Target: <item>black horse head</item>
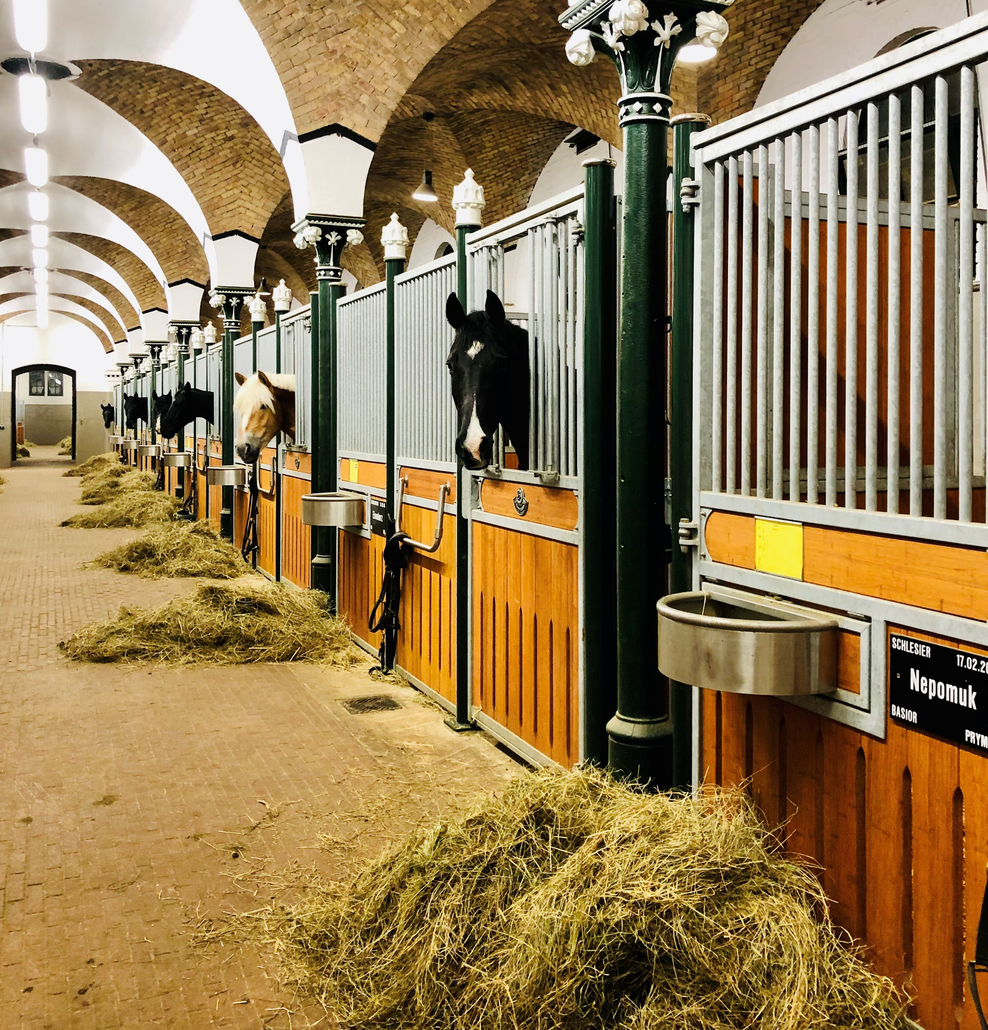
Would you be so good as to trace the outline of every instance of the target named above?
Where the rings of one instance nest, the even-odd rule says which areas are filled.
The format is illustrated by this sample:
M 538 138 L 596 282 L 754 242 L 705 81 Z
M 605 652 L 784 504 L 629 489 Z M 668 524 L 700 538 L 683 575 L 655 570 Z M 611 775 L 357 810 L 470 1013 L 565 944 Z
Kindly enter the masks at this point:
M 140 418 L 146 425 L 148 421 L 148 405 L 147 398 L 131 395 L 133 396 L 124 396 L 125 420 L 126 429 L 135 430 L 137 421 Z
M 152 408 L 153 410 L 152 421 L 155 421 L 163 417 L 171 405 L 172 401 L 172 396 L 171 392 L 159 395 L 154 391 L 152 391 Z
M 187 381 L 183 387 L 176 390 L 174 398 L 167 410 L 161 417 L 160 432 L 164 438 L 169 439 L 173 437 L 185 426 L 197 418 L 204 418 L 208 423 L 213 424 L 213 392 L 194 389 Z
M 488 291 L 484 311 L 465 313 L 456 295 L 451 293 L 446 302 L 446 317 L 456 334 L 447 362 L 451 378 L 452 393 L 458 416 L 456 452 L 468 469 L 482 469 L 491 463 L 493 445 L 493 435 L 500 424 L 516 450 L 520 470 L 529 468 L 529 444 L 530 378 L 527 331 L 507 321 L 502 303 L 493 292 Z
M 113 404 L 101 404 L 101 410 L 105 429 L 110 429 L 115 419 L 115 410 Z

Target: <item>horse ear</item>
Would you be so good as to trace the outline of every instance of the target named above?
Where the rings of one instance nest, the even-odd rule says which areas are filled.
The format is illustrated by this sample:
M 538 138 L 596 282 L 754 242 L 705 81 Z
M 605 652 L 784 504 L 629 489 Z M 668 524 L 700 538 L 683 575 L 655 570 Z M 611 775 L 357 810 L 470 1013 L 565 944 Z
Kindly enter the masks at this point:
M 158 399 L 158 395 L 156 391 L 152 390 L 152 400 L 156 403 Z
M 186 381 L 185 386 L 184 384 L 184 389 L 187 394 L 190 394 L 192 390 L 191 382 Z
M 446 318 L 448 322 L 454 330 L 459 330 L 466 320 L 466 314 L 455 293 L 450 293 L 447 299 L 446 306 Z
M 488 290 L 486 296 L 485 310 L 492 325 L 499 326 L 505 321 L 505 312 L 502 303 L 495 293 Z
M 246 377 L 241 373 L 235 371 L 235 379 L 239 385 L 243 385 L 246 381 Z
M 259 382 L 265 386 L 272 390 L 274 389 L 266 373 L 262 371 L 258 371 L 257 374 Z

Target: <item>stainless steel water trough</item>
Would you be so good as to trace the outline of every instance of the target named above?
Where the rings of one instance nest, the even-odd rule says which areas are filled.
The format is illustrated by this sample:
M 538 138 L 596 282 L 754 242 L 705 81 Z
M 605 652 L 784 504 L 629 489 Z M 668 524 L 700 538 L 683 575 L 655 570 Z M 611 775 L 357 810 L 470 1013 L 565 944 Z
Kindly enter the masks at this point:
M 191 452 L 185 451 L 180 452 L 167 452 L 162 455 L 162 463 L 165 467 L 180 468 L 190 468 L 192 464 L 192 457 Z
M 123 452 L 133 453 L 137 448 L 138 444 L 136 440 L 130 438 L 126 438 L 121 441 L 120 446 Z
M 161 454 L 161 446 L 158 444 L 140 444 L 138 447 L 138 455 L 142 458 L 158 458 Z
M 324 527 L 354 527 L 363 526 L 365 522 L 365 496 L 348 491 L 304 494 L 302 498 L 302 521 L 305 525 Z
M 237 487 L 244 486 L 247 481 L 247 466 L 238 464 L 226 465 L 210 466 L 206 473 L 208 487 Z
M 838 622 L 824 614 L 766 598 L 755 598 L 712 587 L 707 590 L 669 595 L 658 601 L 658 670 L 676 681 L 709 689 L 746 694 L 786 696 L 826 693 L 836 690 Z

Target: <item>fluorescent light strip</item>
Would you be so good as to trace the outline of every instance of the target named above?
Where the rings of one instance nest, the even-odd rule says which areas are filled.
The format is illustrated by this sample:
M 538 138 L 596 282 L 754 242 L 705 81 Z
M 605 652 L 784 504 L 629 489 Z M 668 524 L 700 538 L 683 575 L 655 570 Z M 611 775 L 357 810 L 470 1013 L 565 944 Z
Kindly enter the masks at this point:
M 48 156 L 45 150 L 39 147 L 31 146 L 24 149 L 25 174 L 29 183 L 39 189 L 48 183 Z
M 20 48 L 33 54 L 39 53 L 47 47 L 48 25 L 46 0 L 13 0 L 14 25 L 15 37 Z
M 31 219 L 35 222 L 46 222 L 49 216 L 49 201 L 48 197 L 45 193 L 38 191 L 33 191 L 28 196 L 28 209 Z
M 49 230 L 46 224 L 32 224 L 30 231 L 30 235 L 31 243 L 34 248 L 44 248 L 48 246 L 49 240 Z
M 32 135 L 39 135 L 46 130 L 48 121 L 47 108 L 47 82 L 41 75 L 28 73 L 18 76 L 19 105 L 21 121 L 25 130 Z

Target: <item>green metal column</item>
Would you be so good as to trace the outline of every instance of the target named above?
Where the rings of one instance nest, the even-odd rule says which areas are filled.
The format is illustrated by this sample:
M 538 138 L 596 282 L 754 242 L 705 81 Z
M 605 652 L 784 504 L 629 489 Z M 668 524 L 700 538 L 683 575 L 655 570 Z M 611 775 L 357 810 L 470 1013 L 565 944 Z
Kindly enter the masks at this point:
M 566 48 L 569 60 L 576 65 L 588 65 L 599 51 L 615 63 L 622 83 L 617 103 L 624 144 L 624 194 L 620 321 L 617 367 L 617 647 L 616 662 L 617 712 L 607 725 L 609 766 L 618 774 L 662 788 L 673 783 L 671 731 L 666 695 L 656 666 L 657 637 L 655 604 L 664 591 L 672 537 L 665 514 L 667 346 L 666 296 L 668 279 L 666 202 L 671 75 L 679 47 L 693 39 L 716 46 L 727 36 L 728 24 L 718 12 L 728 7 L 731 0 L 666 0 L 646 5 L 619 0 L 603 10 L 598 0 L 580 0 L 559 18 L 572 34 Z
M 396 278 L 404 271 L 408 236 L 407 229 L 398 222 L 397 214 L 393 213 L 389 224 L 383 228 L 381 241 L 384 248 L 386 275 L 386 392 L 385 401 L 386 423 L 386 511 L 397 520 L 397 513 L 395 509 L 397 468 L 396 462 L 395 409 L 396 385 L 395 326 Z
M 156 373 L 159 366 L 161 345 L 151 343 L 149 347 L 150 353 L 149 363 L 150 373 L 150 384 L 148 402 L 148 409 L 150 429 L 150 442 L 153 444 L 157 442 L 155 413 L 154 408 L 154 396 L 156 392 Z
M 245 299 L 254 293 L 253 287 L 219 287 L 210 298 L 212 306 L 222 306 L 224 329 L 222 341 L 220 376 L 221 414 L 221 449 L 222 465 L 233 465 L 235 456 L 234 448 L 235 438 L 233 411 L 234 385 L 234 344 L 240 333 L 240 308 Z M 220 520 L 220 533 L 223 538 L 232 541 L 234 525 L 234 487 L 223 487 Z
M 191 328 L 187 326 L 176 327 L 177 346 L 176 365 L 176 397 L 179 390 L 183 389 L 186 379 L 185 363 L 189 352 Z M 176 497 L 184 500 L 188 473 L 186 469 L 177 469 Z M 183 453 L 186 449 L 186 436 L 185 425 L 178 428 L 176 450 Z
M 684 180 L 692 183 L 691 136 L 709 126 L 711 119 L 697 114 L 686 114 L 673 119 L 672 303 L 670 448 L 671 520 L 673 543 L 669 585 L 670 593 L 692 590 L 692 556 L 676 540 L 679 523 L 693 519 L 692 449 L 693 429 L 693 308 L 694 220 L 691 196 L 681 197 Z M 670 712 L 673 725 L 672 783 L 674 787 L 687 788 L 691 785 L 693 765 L 692 712 L 692 686 L 671 682 L 670 687 Z
M 583 482 L 581 516 L 583 527 L 584 692 L 585 758 L 602 767 L 608 760 L 607 722 L 617 705 L 613 671 L 616 663 L 616 591 L 614 495 L 616 478 L 617 252 L 616 202 L 614 194 L 614 160 L 585 161 L 584 272 L 583 436 L 582 441 Z
M 275 497 L 275 558 L 274 573 L 276 581 L 281 581 L 282 559 L 282 529 L 283 491 L 278 487 Z M 275 320 L 275 374 L 281 374 L 282 366 L 282 311 L 276 309 Z M 281 433 L 277 435 L 276 442 L 275 455 L 273 459 L 272 477 L 280 475 L 279 464 L 281 460 L 281 452 L 280 445 L 282 441 Z

